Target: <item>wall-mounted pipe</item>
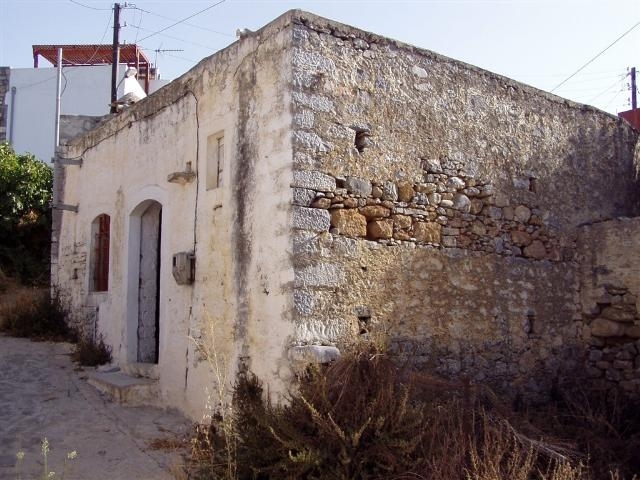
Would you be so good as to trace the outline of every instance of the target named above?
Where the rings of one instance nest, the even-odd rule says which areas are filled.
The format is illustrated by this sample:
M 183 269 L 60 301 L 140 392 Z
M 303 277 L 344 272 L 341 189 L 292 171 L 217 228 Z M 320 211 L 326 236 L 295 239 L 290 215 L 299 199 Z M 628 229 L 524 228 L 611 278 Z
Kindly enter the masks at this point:
M 62 48 L 58 48 L 57 57 L 57 76 L 56 99 L 55 126 L 55 147 L 59 147 L 60 129 L 60 114 L 61 94 L 62 72 Z
M 13 146 L 13 140 L 14 134 L 13 130 L 14 126 L 15 106 L 17 89 L 14 85 L 11 89 L 10 115 L 9 122 L 9 143 Z

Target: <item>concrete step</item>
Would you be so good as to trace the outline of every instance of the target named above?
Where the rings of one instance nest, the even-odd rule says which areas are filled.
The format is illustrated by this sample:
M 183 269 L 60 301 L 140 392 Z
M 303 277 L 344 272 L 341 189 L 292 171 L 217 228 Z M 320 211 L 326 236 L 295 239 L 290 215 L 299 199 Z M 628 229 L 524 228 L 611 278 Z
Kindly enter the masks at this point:
M 154 406 L 162 406 L 159 387 L 158 380 L 141 377 L 130 376 L 120 371 L 112 372 L 107 372 L 95 371 L 88 374 L 88 383 L 107 395 L 117 403 L 126 405 L 135 406 L 147 405 Z

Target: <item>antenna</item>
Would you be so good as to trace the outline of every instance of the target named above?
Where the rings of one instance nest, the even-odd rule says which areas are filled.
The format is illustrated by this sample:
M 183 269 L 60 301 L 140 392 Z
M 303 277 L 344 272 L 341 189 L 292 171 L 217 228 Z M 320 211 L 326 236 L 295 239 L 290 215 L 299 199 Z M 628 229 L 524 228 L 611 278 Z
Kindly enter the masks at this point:
M 160 47 L 154 50 L 155 54 L 154 63 L 155 68 L 158 69 L 157 60 L 158 53 L 173 52 L 182 52 L 185 50 L 181 49 L 164 49 L 160 48 L 161 46 Z

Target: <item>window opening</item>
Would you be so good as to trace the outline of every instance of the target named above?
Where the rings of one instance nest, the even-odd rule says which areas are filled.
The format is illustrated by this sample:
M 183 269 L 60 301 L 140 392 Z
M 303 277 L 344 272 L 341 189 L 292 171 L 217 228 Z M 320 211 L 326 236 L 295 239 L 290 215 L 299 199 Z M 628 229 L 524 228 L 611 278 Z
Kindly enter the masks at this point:
M 354 144 L 356 148 L 359 153 L 363 153 L 365 149 L 371 145 L 370 137 L 371 135 L 369 131 L 361 129 L 356 129 L 355 134 Z
M 109 264 L 110 238 L 110 219 L 109 215 L 103 214 L 98 216 L 94 222 L 94 226 L 93 230 L 94 234 L 93 242 L 94 248 L 93 255 L 94 259 L 93 266 L 93 291 L 99 292 L 108 290 Z
M 222 177 L 224 161 L 224 134 L 216 134 L 208 137 L 207 142 L 207 190 L 218 188 L 222 185 Z

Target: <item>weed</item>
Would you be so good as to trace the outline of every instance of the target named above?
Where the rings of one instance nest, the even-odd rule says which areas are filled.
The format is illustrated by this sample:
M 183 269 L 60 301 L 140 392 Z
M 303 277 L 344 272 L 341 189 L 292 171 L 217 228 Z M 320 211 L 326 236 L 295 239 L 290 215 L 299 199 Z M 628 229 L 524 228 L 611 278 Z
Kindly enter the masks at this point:
M 64 459 L 61 475 L 57 475 L 55 471 L 49 469 L 49 463 L 50 445 L 48 440 L 45 436 L 42 440 L 40 449 L 42 458 L 42 473 L 39 478 L 39 480 L 49 480 L 55 478 L 64 479 L 68 468 L 68 462 L 77 458 L 77 451 L 72 451 L 67 453 Z M 16 480 L 22 480 L 22 467 L 26 455 L 24 451 L 20 450 L 16 454 L 15 476 Z
M 25 453 L 22 449 L 16 453 L 16 455 L 15 476 L 16 480 L 21 480 L 21 467 L 23 462 L 24 462 Z
M 73 360 L 83 366 L 96 366 L 108 363 L 110 363 L 112 359 L 112 351 L 111 347 L 105 344 L 102 334 L 100 335 L 97 341 L 81 337 L 75 346 L 72 355 Z
M 207 323 L 209 327 L 203 339 L 190 338 L 196 346 L 196 353 L 200 359 L 207 362 L 215 378 L 215 391 L 213 395 L 209 394 L 204 422 L 196 427 L 195 435 L 191 442 L 191 455 L 184 472 L 190 479 L 198 479 L 221 478 L 233 479 L 238 478 L 237 448 L 238 436 L 236 432 L 235 413 L 234 404 L 228 390 L 231 385 L 228 378 L 228 365 L 226 357 L 217 350 L 216 345 L 220 338 L 215 329 L 216 322 L 207 316 Z M 212 405 L 212 398 L 217 400 Z

